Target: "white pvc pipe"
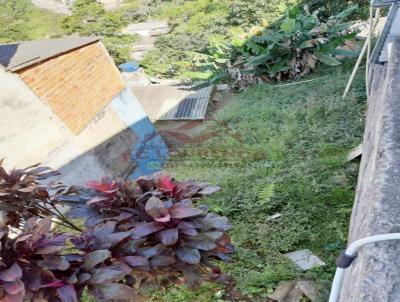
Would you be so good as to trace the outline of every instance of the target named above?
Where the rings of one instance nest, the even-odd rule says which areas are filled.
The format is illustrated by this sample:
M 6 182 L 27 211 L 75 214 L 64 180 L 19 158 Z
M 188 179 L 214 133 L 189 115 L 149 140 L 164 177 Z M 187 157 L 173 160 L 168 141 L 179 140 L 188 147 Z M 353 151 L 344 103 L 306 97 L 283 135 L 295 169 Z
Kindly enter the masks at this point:
M 345 252 L 346 255 L 351 256 L 355 255 L 359 248 L 366 244 L 370 243 L 374 243 L 382 241 L 393 240 L 400 240 L 400 233 L 391 233 L 385 234 L 375 235 L 360 239 L 355 241 L 349 245 Z M 333 281 L 330 295 L 329 302 L 337 302 L 339 298 L 343 278 L 345 269 L 341 268 L 337 268 L 335 274 L 334 280 Z

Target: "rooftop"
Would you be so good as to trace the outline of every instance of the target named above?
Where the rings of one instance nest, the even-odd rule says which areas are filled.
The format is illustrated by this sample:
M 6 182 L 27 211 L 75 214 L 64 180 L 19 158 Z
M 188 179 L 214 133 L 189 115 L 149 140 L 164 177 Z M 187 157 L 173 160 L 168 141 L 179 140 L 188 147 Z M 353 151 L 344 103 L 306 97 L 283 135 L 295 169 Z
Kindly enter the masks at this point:
M 184 87 L 164 85 L 152 85 L 148 86 L 132 86 L 131 89 L 143 107 L 149 117 L 152 121 L 167 120 L 203 120 L 205 117 L 207 108 L 211 94 L 212 94 L 213 86 L 209 86 L 198 90 L 185 89 Z
M 65 53 L 99 41 L 100 37 L 66 37 L 68 38 L 50 39 L 15 43 L 11 44 L 6 44 L 0 45 L 0 63 L 7 71 L 16 71 L 35 64 L 60 55 Z

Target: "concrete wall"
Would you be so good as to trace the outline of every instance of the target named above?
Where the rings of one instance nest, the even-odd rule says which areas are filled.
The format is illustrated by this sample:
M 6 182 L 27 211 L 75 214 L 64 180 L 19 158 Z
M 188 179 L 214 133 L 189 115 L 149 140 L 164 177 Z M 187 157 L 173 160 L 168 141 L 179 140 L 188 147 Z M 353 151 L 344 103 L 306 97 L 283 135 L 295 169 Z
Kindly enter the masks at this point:
M 131 177 L 155 172 L 168 153 L 164 143 L 145 114 L 136 98 L 125 88 L 102 110 L 98 113 L 85 129 L 76 135 L 69 130 L 58 116 L 52 112 L 52 108 L 37 97 L 16 74 L 6 72 L 0 68 L 0 158 L 5 158 L 6 168 L 23 167 L 40 162 L 60 170 L 64 181 L 71 184 L 82 184 L 88 180 L 99 179 L 104 176 L 117 177 Z M 154 153 L 161 148 L 163 156 Z
M 389 47 L 388 62 L 383 65 L 377 64 L 372 66 L 373 77 L 366 121 L 366 127 L 363 140 L 363 150 L 356 197 L 350 225 L 349 242 L 371 235 L 400 232 L 400 74 L 400 39 L 396 39 Z M 346 272 L 340 299 L 341 302 L 395 302 L 400 301 L 400 240 L 366 245 L 359 251 L 359 255 L 351 266 Z

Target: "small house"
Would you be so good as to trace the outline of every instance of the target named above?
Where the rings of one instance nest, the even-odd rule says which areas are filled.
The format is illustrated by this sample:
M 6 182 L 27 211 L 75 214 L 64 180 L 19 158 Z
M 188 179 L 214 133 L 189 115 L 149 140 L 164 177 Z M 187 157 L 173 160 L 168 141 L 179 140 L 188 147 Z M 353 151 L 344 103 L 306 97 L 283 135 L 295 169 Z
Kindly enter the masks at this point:
M 127 87 L 121 75 L 101 41 L 98 37 L 69 37 L 64 38 L 0 45 L 0 158 L 5 158 L 5 162 L 8 167 L 22 167 L 40 162 L 60 170 L 65 181 L 72 183 L 80 183 L 105 176 L 116 177 L 135 177 L 152 173 L 158 170 L 169 153 L 162 139 L 155 131 L 153 125 L 133 93 Z

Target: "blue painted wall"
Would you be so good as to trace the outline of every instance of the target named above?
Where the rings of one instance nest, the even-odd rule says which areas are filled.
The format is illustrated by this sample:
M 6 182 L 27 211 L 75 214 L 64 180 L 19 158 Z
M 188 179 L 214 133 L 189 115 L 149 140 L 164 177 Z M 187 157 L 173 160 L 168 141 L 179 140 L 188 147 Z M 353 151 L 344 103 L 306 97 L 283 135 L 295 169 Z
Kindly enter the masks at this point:
M 161 169 L 164 162 L 168 159 L 169 155 L 168 149 L 164 141 L 156 131 L 152 123 L 147 116 L 141 105 L 137 99 L 129 89 L 125 88 L 111 103 L 112 108 L 116 111 L 119 116 L 128 126 L 138 139 L 137 143 L 132 147 L 131 154 L 131 159 L 137 163 L 137 167 L 133 174 L 128 178 L 136 178 L 140 176 L 153 174 Z

